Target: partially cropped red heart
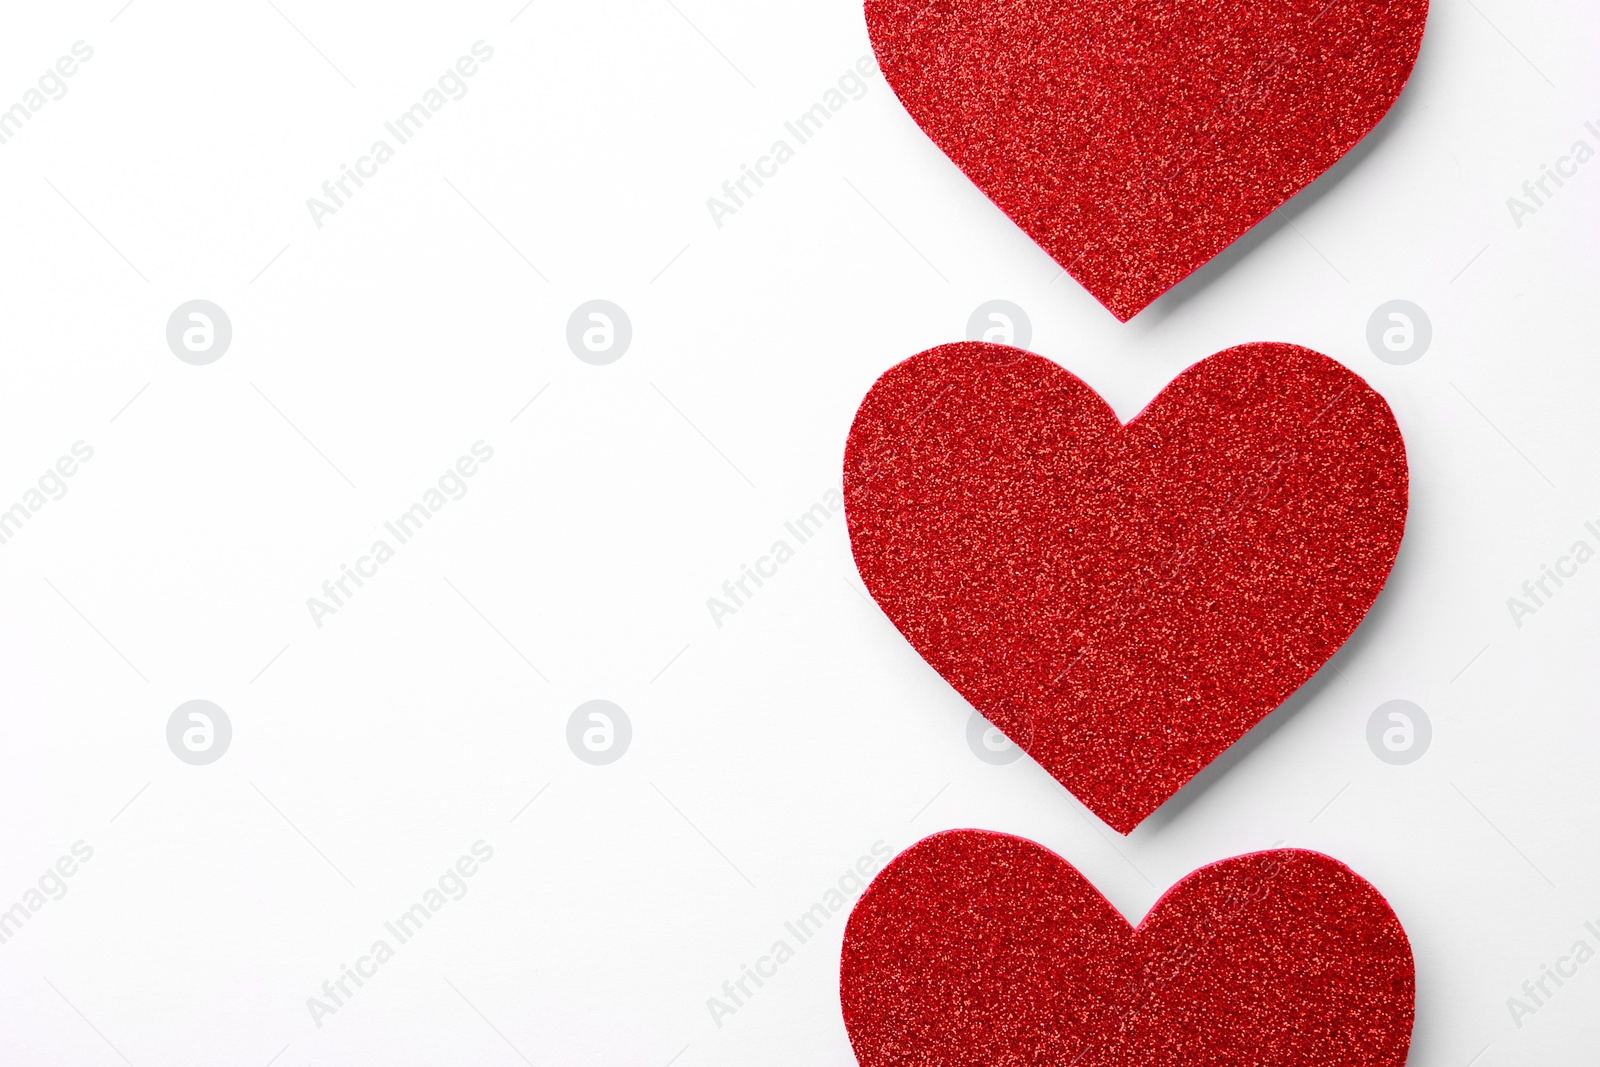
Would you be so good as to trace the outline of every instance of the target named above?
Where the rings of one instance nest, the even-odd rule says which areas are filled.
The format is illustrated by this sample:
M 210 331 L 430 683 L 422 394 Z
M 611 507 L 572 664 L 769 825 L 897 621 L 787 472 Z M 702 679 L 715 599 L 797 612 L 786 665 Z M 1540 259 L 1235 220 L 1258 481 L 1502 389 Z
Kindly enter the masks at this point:
M 1192 873 L 1170 890 L 1135 929 L 1069 863 L 1032 841 L 969 829 L 926 838 L 892 861 L 859 900 L 847 924 L 841 962 L 841 1002 L 848 1035 L 862 1067 L 1404 1067 L 1410 1042 L 1415 992 L 1412 952 L 1401 923 L 1376 889 L 1342 864 L 1318 853 L 1283 849 L 1226 860 Z
M 883 73 L 918 125 L 977 186 L 1114 314 L 1124 322 L 1218 253 L 1334 164 L 1379 122 L 1399 95 L 1416 61 L 1428 8 L 1427 0 L 1192 0 L 1181 4 L 1094 0 L 865 0 L 866 24 Z
M 846 512 L 854 558 L 868 590 L 917 651 L 966 699 L 1113 828 L 1126 834 L 1309 679 L 1346 642 L 1383 587 L 1398 551 L 1407 513 L 1408 473 L 1404 444 L 1387 403 L 1356 375 L 1322 354 L 1287 344 L 1249 344 L 1226 350 L 1184 371 L 1125 427 L 1093 389 L 1060 366 L 1019 349 L 971 341 L 932 349 L 889 369 L 863 400 L 848 437 L 844 466 Z

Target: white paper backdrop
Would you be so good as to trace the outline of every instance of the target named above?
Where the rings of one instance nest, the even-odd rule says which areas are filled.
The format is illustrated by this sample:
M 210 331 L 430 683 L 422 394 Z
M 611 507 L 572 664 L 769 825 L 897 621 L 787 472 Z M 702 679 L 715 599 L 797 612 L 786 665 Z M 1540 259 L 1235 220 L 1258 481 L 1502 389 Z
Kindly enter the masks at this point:
M 1281 841 L 1341 857 L 1391 898 L 1417 950 L 1419 1005 L 1413 1065 L 1583 1062 L 1600 1039 L 1600 962 L 1588 963 L 1518 1021 L 1506 1005 L 1600 923 L 1596 699 L 1600 561 L 1586 564 L 1520 621 L 1506 604 L 1582 539 L 1600 548 L 1595 304 L 1600 163 L 1586 161 L 1520 220 L 1506 204 L 1581 142 L 1600 150 L 1599 13 L 1577 1 L 1440 0 L 1413 81 L 1388 120 L 1338 168 L 1129 325 L 1119 325 L 961 177 L 909 120 L 879 77 L 849 80 L 869 46 L 855 0 L 754 5 L 702 0 L 632 0 L 617 5 L 114 1 L 7 7 L 0 39 L 0 109 L 23 105 L 0 147 L 0 511 L 21 504 L 1 546 L 0 910 L 21 904 L 0 945 L 0 1061 L 9 1064 L 852 1064 L 835 994 L 842 913 L 729 1016 L 707 1007 L 860 857 L 949 827 L 980 826 L 1034 837 L 1074 862 L 1132 919 L 1192 868 Z M 1128 840 L 1106 830 L 1029 761 L 985 763 L 968 743 L 969 709 L 911 650 L 861 590 L 837 515 L 719 628 L 705 603 L 839 483 L 843 435 L 865 389 L 893 361 L 965 334 L 970 315 L 993 298 L 1025 310 L 1035 350 L 1070 367 L 1130 417 L 1185 365 L 1241 340 L 1287 340 L 1323 350 L 1367 377 L 1394 405 L 1413 464 L 1411 525 L 1388 591 L 1333 666 Z M 848 103 L 729 216 L 706 206 L 842 79 Z M 1395 298 L 1423 308 L 1433 341 L 1415 363 L 1383 363 L 1366 342 L 1369 316 Z M 1424 709 L 1433 737 L 1422 759 L 1395 767 L 1368 748 L 1368 719 L 1397 698 Z M 194 299 L 222 308 L 233 334 L 220 359 L 192 366 L 168 348 L 168 317 Z M 232 740 L 214 763 L 189 765 L 168 746 L 168 718 L 192 699 L 224 709 Z M 593 366 L 568 347 L 568 317 L 597 298 L 624 310 L 632 337 L 619 359 Z M 569 718 L 591 699 L 621 707 L 632 730 L 620 759 L 592 766 L 569 747 Z M 385 529 L 433 491 L 440 505 L 403 544 Z M 440 107 L 402 142 L 386 129 L 434 89 Z M 384 925 L 434 898 L 440 907 L 402 943 Z

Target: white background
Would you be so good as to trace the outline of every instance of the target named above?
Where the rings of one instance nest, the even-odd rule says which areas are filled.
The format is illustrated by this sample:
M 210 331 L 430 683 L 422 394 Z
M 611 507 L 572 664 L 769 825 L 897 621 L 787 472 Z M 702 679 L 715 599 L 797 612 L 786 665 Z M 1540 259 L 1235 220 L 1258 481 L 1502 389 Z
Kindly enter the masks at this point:
M 1600 960 L 1517 1028 L 1505 1002 L 1600 920 L 1596 702 L 1600 561 L 1516 628 L 1505 603 L 1600 518 L 1594 296 L 1600 277 L 1600 161 L 1590 163 L 1519 229 L 1505 202 L 1600 121 L 1594 53 L 1600 14 L 1578 1 L 1440 0 L 1412 81 L 1388 120 L 1333 172 L 1127 326 L 1116 322 L 958 174 L 876 79 L 737 214 L 715 227 L 704 203 L 870 50 L 855 0 L 751 5 L 705 0 L 347 4 L 113 0 L 8 6 L 0 39 L 0 108 L 12 104 L 78 39 L 95 55 L 0 151 L 0 509 L 14 503 L 79 439 L 95 457 L 1 549 L 0 909 L 81 839 L 95 855 L 0 951 L 0 1063 L 851 1065 L 835 987 L 842 914 L 719 1028 L 705 1005 L 879 839 L 898 849 L 937 829 L 975 825 L 1030 836 L 1072 860 L 1131 919 L 1194 867 L 1281 841 L 1338 856 L 1387 894 L 1415 942 L 1420 997 L 1412 1063 L 1449 1067 L 1591 1060 L 1600 1032 Z M 1287 340 L 1322 350 L 1366 376 L 1394 407 L 1411 455 L 1411 521 L 1389 589 L 1331 668 L 1127 840 L 1105 829 L 1028 760 L 992 767 L 967 747 L 968 707 L 915 654 L 860 589 L 839 517 L 719 630 L 704 603 L 837 483 L 854 406 L 888 365 L 963 334 L 973 308 L 995 297 L 1027 309 L 1037 350 L 1083 376 L 1129 418 L 1187 364 L 1242 340 Z M 305 605 L 478 439 L 495 455 L 427 528 L 319 630 Z M 480 838 L 496 851 L 456 900 L 319 1029 L 305 1005 Z M 495 57 L 321 229 L 305 205 L 480 38 Z M 610 767 L 580 763 L 564 740 L 568 715 L 593 697 L 617 701 L 633 720 L 633 746 Z M 206 768 L 180 763 L 164 740 L 171 710 L 195 697 L 216 701 L 233 720 L 232 749 Z M 1371 311 L 1394 297 L 1416 301 L 1433 320 L 1433 347 L 1409 367 L 1380 363 L 1364 341 Z M 1397 697 L 1419 703 L 1435 725 L 1431 751 L 1406 768 L 1381 763 L 1364 739 L 1372 710 Z M 218 363 L 190 367 L 166 348 L 168 314 L 194 297 L 227 309 L 235 339 Z M 612 366 L 580 363 L 564 341 L 568 314 L 593 297 L 625 307 L 635 339 Z

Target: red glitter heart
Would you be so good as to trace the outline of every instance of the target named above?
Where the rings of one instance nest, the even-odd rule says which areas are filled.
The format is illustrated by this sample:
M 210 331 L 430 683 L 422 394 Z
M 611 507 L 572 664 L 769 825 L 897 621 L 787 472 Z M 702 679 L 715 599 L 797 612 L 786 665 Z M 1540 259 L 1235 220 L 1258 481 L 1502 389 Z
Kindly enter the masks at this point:
M 1388 578 L 1404 529 L 1409 487 L 1404 444 L 1387 403 L 1361 379 L 1327 356 L 1287 344 L 1247 344 L 1219 353 L 1184 371 L 1126 427 L 1087 384 L 1039 355 L 972 341 L 931 349 L 887 371 L 863 400 L 847 440 L 844 469 L 846 511 L 854 558 L 868 590 L 919 653 L 972 704 L 1112 827 L 1126 834 L 1314 674 L 1357 627 Z
M 1310 851 L 1278 850 L 1229 859 L 1192 873 L 1170 890 L 1134 929 L 1072 865 L 1036 843 L 1005 835 L 967 830 L 938 834 L 914 845 L 882 871 L 856 905 L 844 933 L 840 985 L 844 1021 L 860 1067 L 994 1067 L 1029 1064 L 1061 1067 L 1404 1067 L 1413 1023 L 1415 985 L 1411 947 L 1398 919 L 1378 891 L 1338 861 Z
M 1428 8 L 1427 0 L 1190 0 L 1180 5 L 1101 0 L 865 0 L 866 25 L 884 75 L 918 125 L 979 188 L 1123 322 L 1212 258 L 1336 162 L 1379 122 L 1399 95 L 1416 61 Z

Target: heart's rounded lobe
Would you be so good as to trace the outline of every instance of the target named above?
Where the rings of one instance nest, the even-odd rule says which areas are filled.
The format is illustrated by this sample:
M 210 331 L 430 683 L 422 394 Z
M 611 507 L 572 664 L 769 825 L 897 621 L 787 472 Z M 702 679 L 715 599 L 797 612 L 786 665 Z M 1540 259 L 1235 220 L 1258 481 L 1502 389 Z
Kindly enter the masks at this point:
M 986 831 L 964 830 L 938 834 L 910 847 L 881 872 L 857 904 L 847 925 L 841 959 L 840 1004 L 860 1067 L 1404 1067 L 1409 1047 L 1415 1000 L 1413 956 L 1400 921 L 1376 889 L 1337 860 L 1305 850 L 1277 850 L 1229 859 L 1192 873 L 1170 889 L 1135 929 L 1069 863 L 1034 842 Z

